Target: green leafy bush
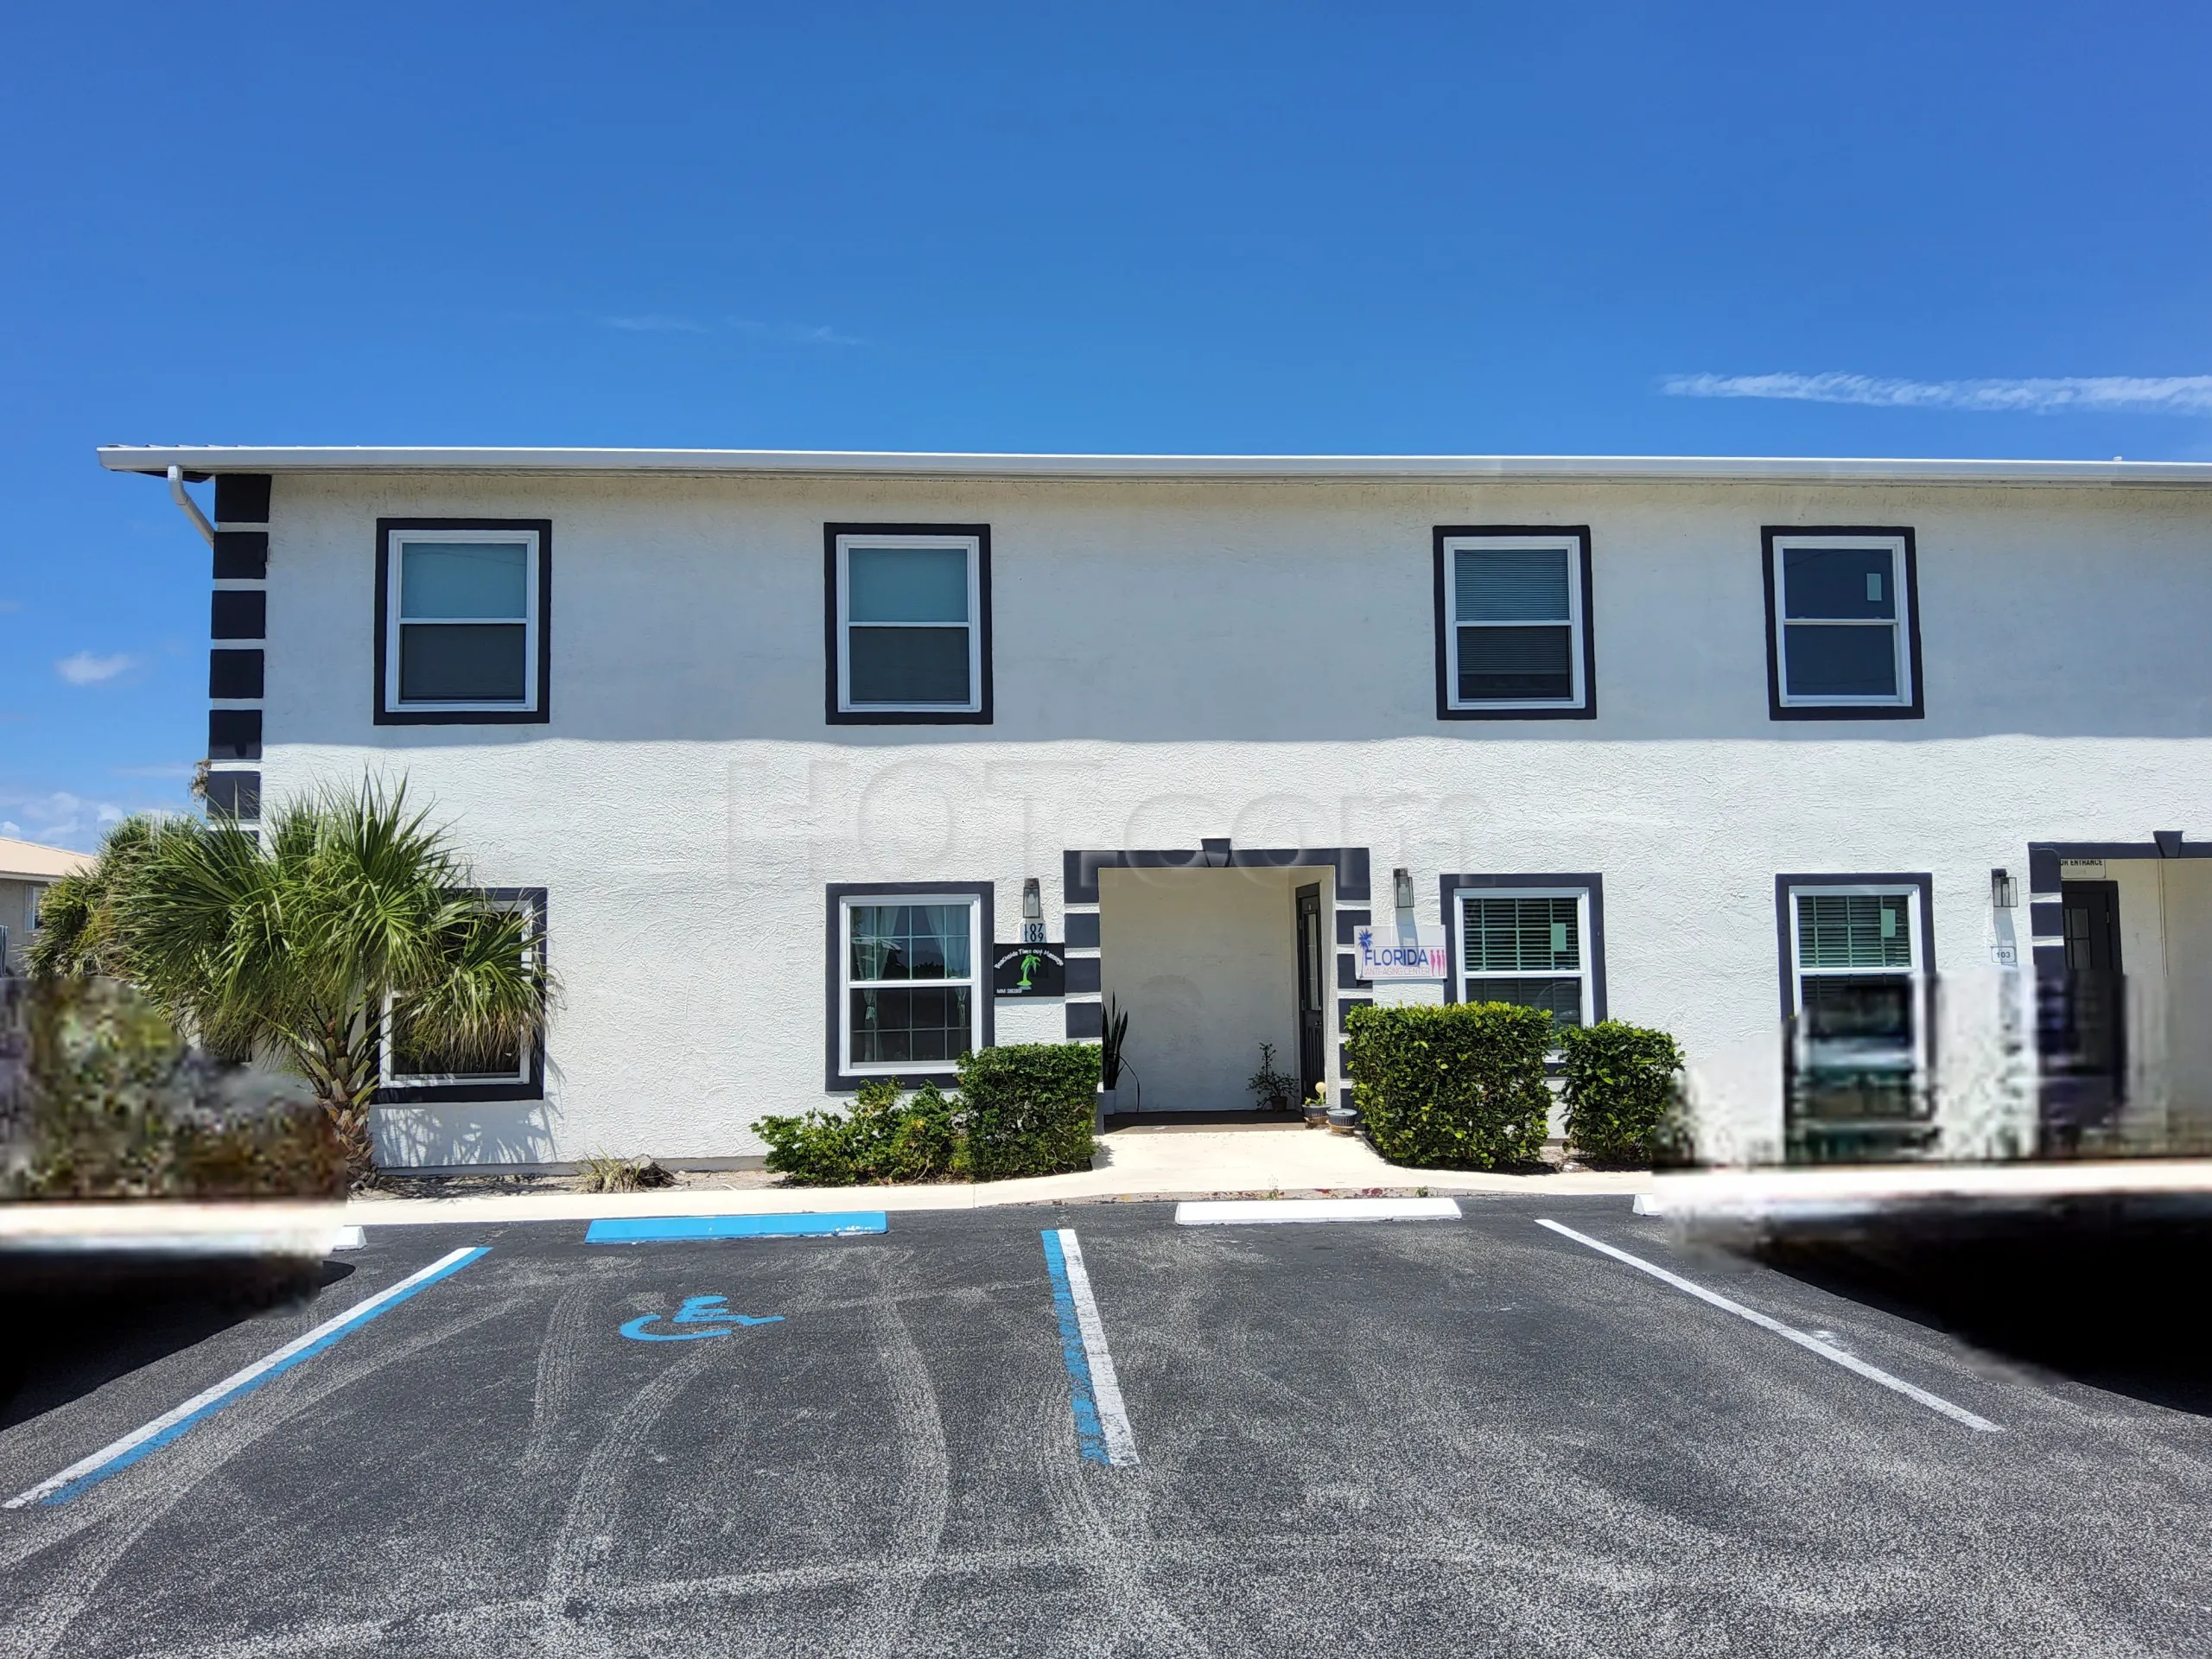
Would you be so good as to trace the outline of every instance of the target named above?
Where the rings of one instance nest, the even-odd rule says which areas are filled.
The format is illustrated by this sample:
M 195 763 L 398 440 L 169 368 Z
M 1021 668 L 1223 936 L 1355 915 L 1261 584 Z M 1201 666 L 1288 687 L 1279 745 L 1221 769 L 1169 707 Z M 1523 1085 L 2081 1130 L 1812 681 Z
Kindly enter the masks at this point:
M 1351 1008 L 1347 1015 L 1347 1067 L 1367 1134 L 1380 1154 L 1392 1163 L 1415 1166 L 1493 1168 L 1535 1162 L 1544 1141 L 1552 1096 L 1545 1081 L 1545 1057 L 1556 1038 L 1548 1012 L 1511 1005 L 1484 1004 Z
M 1088 1044 L 1042 1043 L 993 1047 L 966 1055 L 959 1062 L 962 1142 L 958 1167 L 972 1179 L 987 1180 L 1058 1173 L 1086 1167 L 1095 1151 L 1096 1095 L 1101 1076 L 1101 1050 Z
M 766 1166 L 802 1185 L 864 1185 L 942 1179 L 954 1173 L 959 1142 L 951 1103 L 932 1084 L 925 1084 L 905 1100 L 896 1082 L 881 1078 L 862 1085 L 849 1115 L 817 1109 L 798 1116 L 762 1118 L 756 1127 L 771 1146 Z
M 313 1198 L 341 1196 L 346 1186 L 343 1147 L 327 1116 L 280 1080 L 214 1060 L 183 1042 L 156 1008 L 112 980 L 82 979 L 28 986 L 22 982 L 0 982 L 0 1106 L 6 1133 L 0 1196 L 48 1199 Z
M 1677 1101 L 1683 1058 L 1675 1039 L 1667 1033 L 1611 1020 L 1584 1027 L 1568 1027 L 1557 1033 L 1564 1060 L 1567 1142 L 1573 1154 L 1585 1160 L 1648 1162 L 1656 1156 L 1660 1134 Z

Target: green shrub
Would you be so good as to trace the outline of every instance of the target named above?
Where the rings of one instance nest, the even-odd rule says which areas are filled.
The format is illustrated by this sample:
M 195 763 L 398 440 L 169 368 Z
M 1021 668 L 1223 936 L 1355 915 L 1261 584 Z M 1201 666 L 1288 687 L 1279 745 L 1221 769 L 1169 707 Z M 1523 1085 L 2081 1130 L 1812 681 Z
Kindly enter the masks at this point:
M 1557 1036 L 1564 1058 L 1567 1142 L 1574 1155 L 1586 1160 L 1649 1162 L 1656 1154 L 1659 1135 L 1679 1096 L 1677 1079 L 1684 1061 L 1674 1038 L 1663 1032 L 1611 1020 L 1584 1027 L 1564 1028 Z
M 1545 1081 L 1545 1055 L 1555 1039 L 1548 1013 L 1505 1003 L 1385 1007 L 1356 1007 L 1347 1014 L 1347 1067 L 1367 1134 L 1380 1154 L 1392 1163 L 1416 1166 L 1494 1168 L 1535 1162 L 1544 1141 L 1552 1096 Z
M 1094 1135 L 1096 1091 L 1101 1074 L 1101 1051 L 1088 1044 L 1043 1043 L 993 1047 L 963 1056 L 959 1065 L 962 1141 L 959 1168 L 972 1179 L 985 1180 L 1054 1173 L 1087 1167 L 1096 1148 Z
M 1101 1051 L 1081 1044 L 1036 1044 L 991 1048 L 963 1056 L 959 1063 L 960 1094 L 950 1099 L 931 1083 L 903 1097 L 896 1082 L 881 1078 L 861 1085 L 849 1114 L 820 1110 L 760 1119 L 755 1128 L 771 1147 L 766 1166 L 802 1185 L 859 1185 L 958 1179 L 988 1180 L 1084 1168 L 1091 1157 Z
M 346 1187 L 342 1148 L 327 1115 L 279 1080 L 217 1061 L 189 1047 L 151 1005 L 116 982 L 87 978 L 29 986 L 19 981 L 0 982 L 0 1097 L 7 1131 L 2 1196 L 49 1199 L 313 1198 L 342 1196 Z
M 756 1127 L 771 1146 L 766 1166 L 802 1185 L 862 1185 L 939 1179 L 953 1173 L 958 1141 L 951 1103 L 931 1084 L 903 1100 L 897 1083 L 880 1078 L 862 1085 L 849 1115 L 815 1109 L 800 1116 L 764 1117 Z

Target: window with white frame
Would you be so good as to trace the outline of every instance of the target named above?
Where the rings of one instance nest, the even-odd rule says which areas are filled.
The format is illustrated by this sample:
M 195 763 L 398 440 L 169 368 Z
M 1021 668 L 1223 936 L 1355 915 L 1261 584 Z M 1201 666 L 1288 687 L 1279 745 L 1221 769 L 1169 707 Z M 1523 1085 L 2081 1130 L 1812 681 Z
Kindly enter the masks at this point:
M 1924 1065 L 1927 1053 L 1923 991 L 1927 969 L 1922 955 L 1923 891 L 1916 885 L 1796 885 L 1789 887 L 1792 1000 L 1801 1069 L 1907 1085 Z
M 951 1071 L 960 1057 L 983 1046 L 982 1007 L 988 988 L 979 987 L 977 965 L 987 959 L 980 897 L 948 893 L 908 895 L 855 893 L 840 897 L 840 1071 L 855 1076 Z
M 834 622 L 831 717 L 849 719 L 971 720 L 988 718 L 988 533 L 982 529 L 832 527 L 830 598 Z
M 1557 1026 L 1580 1026 L 1594 1017 L 1593 969 L 1588 889 L 1564 888 L 1460 889 L 1457 894 L 1459 1000 L 1465 1002 L 1503 1002 L 1548 1010 Z
M 1801 532 L 1770 530 L 1766 534 L 1770 669 L 1775 715 L 1781 718 L 1804 712 L 1878 715 L 1917 712 L 1915 564 L 1910 531 Z
M 542 715 L 544 669 L 543 602 L 547 538 L 543 529 L 478 524 L 386 527 L 380 565 L 383 578 L 379 713 L 384 716 L 528 718 Z
M 380 1087 L 392 1090 L 447 1090 L 464 1092 L 481 1087 L 518 1090 L 539 1082 L 543 1060 L 540 1038 L 531 1033 L 488 1050 L 460 1047 L 397 1014 L 387 1001 L 379 1045 Z M 543 949 L 543 889 L 499 889 L 483 895 L 493 906 L 524 918 L 522 948 L 525 963 L 542 959 Z
M 1586 530 L 1470 530 L 1438 531 L 1440 715 L 1532 715 L 1592 714 L 1588 626 L 1589 540 Z

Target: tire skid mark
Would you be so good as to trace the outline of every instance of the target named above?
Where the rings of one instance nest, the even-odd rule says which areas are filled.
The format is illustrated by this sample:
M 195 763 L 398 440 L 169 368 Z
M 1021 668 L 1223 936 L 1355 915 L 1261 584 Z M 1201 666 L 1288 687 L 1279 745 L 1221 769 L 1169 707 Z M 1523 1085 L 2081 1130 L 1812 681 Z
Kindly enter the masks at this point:
M 904 1636 L 941 1552 L 950 1506 L 950 1462 L 941 1408 L 925 1357 L 899 1308 L 904 1298 L 892 1294 L 888 1280 L 893 1269 L 912 1262 L 912 1252 L 874 1255 L 876 1279 L 883 1294 L 868 1306 L 889 1395 L 902 1469 L 884 1573 L 868 1586 L 858 1653 L 887 1659 L 905 1650 Z
M 537 1603 L 538 1632 L 534 1648 L 546 1653 L 580 1654 L 610 1650 L 606 1637 L 587 1626 L 592 1606 L 588 1592 L 594 1568 L 613 1542 L 610 1528 L 624 1497 L 627 1472 L 645 1440 L 665 1413 L 713 1362 L 717 1344 L 690 1346 L 638 1389 L 613 1417 L 584 1461 L 565 1515 L 550 1544 L 545 1577 Z
M 296 1370 L 258 1394 L 253 1405 L 223 1413 L 124 1475 L 102 1484 L 64 1510 L 38 1510 L 40 1516 L 67 1516 L 59 1528 L 46 1529 L 6 1550 L 0 1567 L 13 1567 L 92 1534 L 93 1541 L 22 1611 L 10 1615 L 0 1637 L 0 1655 L 8 1659 L 40 1659 L 54 1651 L 134 1545 L 212 1476 L 327 1397 L 512 1311 L 519 1300 L 512 1298 L 474 1310 L 455 1309 L 441 1326 L 403 1340 L 337 1350 L 343 1357 L 327 1368 Z

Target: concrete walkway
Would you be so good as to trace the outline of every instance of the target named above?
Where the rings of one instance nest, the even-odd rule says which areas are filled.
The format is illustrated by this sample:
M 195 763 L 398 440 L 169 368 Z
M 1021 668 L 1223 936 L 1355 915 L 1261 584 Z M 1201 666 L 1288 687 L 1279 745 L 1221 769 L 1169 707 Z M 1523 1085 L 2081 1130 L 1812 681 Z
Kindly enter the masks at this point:
M 346 1223 L 377 1226 L 497 1221 L 572 1220 L 618 1216 L 757 1214 L 853 1210 L 969 1210 L 1051 1202 L 1282 1194 L 1409 1192 L 1421 1187 L 1433 1193 L 1503 1192 L 1631 1195 L 1649 1189 L 1651 1177 L 1641 1173 L 1503 1175 L 1405 1169 L 1387 1164 L 1360 1138 L 1292 1128 L 1280 1132 L 1121 1131 L 1103 1138 L 1095 1166 L 1087 1172 L 992 1182 L 843 1187 L 684 1188 L 625 1194 L 537 1193 L 433 1198 L 361 1198 L 346 1205 Z

